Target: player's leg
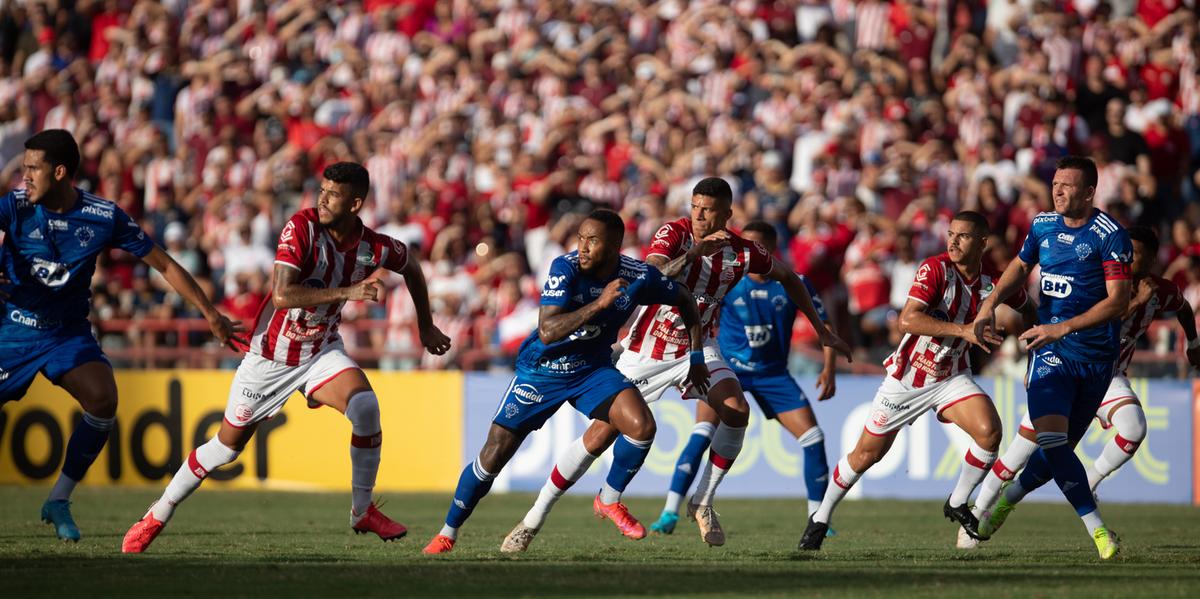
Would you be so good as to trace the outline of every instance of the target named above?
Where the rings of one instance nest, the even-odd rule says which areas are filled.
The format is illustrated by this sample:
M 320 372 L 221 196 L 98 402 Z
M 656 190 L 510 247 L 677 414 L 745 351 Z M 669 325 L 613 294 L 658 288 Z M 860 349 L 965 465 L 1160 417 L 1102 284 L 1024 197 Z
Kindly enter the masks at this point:
M 789 374 L 760 378 L 755 389 L 754 397 L 768 418 L 773 418 L 796 439 L 804 455 L 804 474 L 808 503 L 808 515 L 815 513 L 824 498 L 829 474 L 823 432 L 818 423 L 808 398 Z
M 481 499 L 488 493 L 496 476 L 518 450 L 527 433 L 509 429 L 494 422 L 489 429 L 487 441 L 475 460 L 466 466 L 461 474 L 443 526 L 439 532 L 422 551 L 427 554 L 438 554 L 450 551 L 456 542 L 458 530 L 467 520 Z
M 1139 400 L 1131 388 L 1127 377 L 1114 377 L 1097 416 L 1104 428 L 1116 428 L 1116 435 L 1105 446 L 1101 454 L 1087 470 L 1089 487 L 1094 491 L 1100 482 L 1131 459 L 1145 437 L 1147 429 L 1145 415 Z
M 978 539 L 978 518 L 971 513 L 967 504 L 971 494 L 987 474 L 996 458 L 1002 434 L 1002 424 L 990 398 L 976 390 L 966 397 L 952 402 L 939 412 L 939 419 L 953 423 L 970 435 L 972 442 L 965 454 L 959 478 L 944 508 L 945 515 L 962 526 L 969 536 Z
M 681 506 L 686 493 L 697 476 L 704 454 L 708 449 L 714 432 L 719 422 L 718 414 L 705 402 L 696 402 L 696 422 L 676 463 L 665 505 L 658 521 L 652 524 L 650 528 L 653 532 L 672 534 L 677 523 Z
M 706 400 L 718 415 L 720 422 L 714 432 L 709 451 L 709 458 L 688 505 L 688 515 L 696 521 L 703 540 L 710 546 L 724 545 L 725 536 L 712 503 L 717 489 L 742 449 L 749 416 L 749 408 L 736 377 L 726 366 L 709 366 L 710 376 L 710 387 Z
M 643 539 L 647 531 L 628 511 L 625 505 L 620 502 L 621 495 L 629 483 L 639 470 L 649 452 L 656 430 L 656 426 L 651 411 L 636 388 L 627 388 L 618 393 L 607 408 L 596 411 L 593 415 L 598 419 L 606 419 L 620 434 L 613 446 L 613 461 L 604 485 L 594 501 L 594 510 L 597 516 L 612 520 L 624 536 L 634 539 Z
M 827 533 L 836 507 L 866 470 L 883 458 L 890 449 L 897 433 L 895 429 L 877 434 L 865 427 L 854 449 L 839 461 L 835 467 L 829 481 L 825 495 L 819 508 L 809 517 L 807 526 L 799 544 L 800 550 L 819 550 Z
M 1017 473 L 1023 469 L 1032 455 L 1037 450 L 1036 433 L 1027 412 L 1018 428 L 1018 433 L 1012 440 L 1003 455 L 997 459 L 981 484 L 972 513 L 978 518 L 984 518 L 984 514 L 993 508 L 1004 484 L 1013 480 Z

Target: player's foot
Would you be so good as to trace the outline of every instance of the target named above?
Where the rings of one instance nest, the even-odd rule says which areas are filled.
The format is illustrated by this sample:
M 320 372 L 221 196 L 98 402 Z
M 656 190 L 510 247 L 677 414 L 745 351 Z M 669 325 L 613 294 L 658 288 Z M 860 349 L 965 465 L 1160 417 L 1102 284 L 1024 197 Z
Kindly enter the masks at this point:
M 999 528 L 1003 525 L 1007 518 L 1015 508 L 1015 504 L 1009 503 L 1002 494 L 995 506 L 990 512 L 986 511 L 982 514 L 982 518 L 978 529 L 978 538 L 981 540 L 987 540 L 991 538 Z
M 450 552 L 453 548 L 455 544 L 455 540 L 440 534 L 437 534 L 422 551 L 425 555 L 432 555 L 446 553 Z
M 376 505 L 372 502 L 364 513 L 357 515 L 352 512 L 351 522 L 352 528 L 356 534 L 375 533 L 384 541 L 398 540 L 408 534 L 405 526 L 390 519 L 377 509 Z
M 695 521 L 698 525 L 703 541 L 710 546 L 723 546 L 725 542 L 725 535 L 718 519 L 718 514 L 711 505 L 697 505 L 689 502 L 687 510 L 689 518 Z
M 960 549 L 969 550 L 977 549 L 981 541 L 969 535 L 961 525 L 957 532 L 956 541 L 956 548 Z
M 650 530 L 655 533 L 669 535 L 673 533 L 679 518 L 678 513 L 670 510 L 664 510 L 657 521 L 650 525 Z
M 521 522 L 507 535 L 501 545 L 500 550 L 504 553 L 520 553 L 526 551 L 538 532 L 538 529 L 529 528 Z
M 969 506 L 965 503 L 959 506 L 952 507 L 947 499 L 943 509 L 945 517 L 954 522 L 959 523 L 962 531 L 973 538 L 979 539 L 979 521 L 971 512 Z
M 81 534 L 71 514 L 69 500 L 47 500 L 43 505 L 41 511 L 41 518 L 43 522 L 54 524 L 57 536 L 60 540 L 77 542 L 81 539 Z
M 133 525 L 124 536 L 122 543 L 122 553 L 140 553 L 144 552 L 165 527 L 165 523 L 158 521 L 152 514 L 148 513 L 141 520 Z
M 807 550 L 816 551 L 821 549 L 822 544 L 828 533 L 829 529 L 829 524 L 815 521 L 810 516 L 808 520 L 807 525 L 798 545 L 798 550 Z
M 602 503 L 598 494 L 593 502 L 594 513 L 599 519 L 611 519 L 622 534 L 631 539 L 638 540 L 646 537 L 646 529 L 639 521 L 630 514 L 627 507 L 619 501 L 611 504 Z
M 1113 558 L 1119 553 L 1119 540 L 1115 532 L 1110 531 L 1105 527 L 1098 527 L 1093 534 L 1093 539 L 1096 545 L 1100 558 L 1106 560 Z

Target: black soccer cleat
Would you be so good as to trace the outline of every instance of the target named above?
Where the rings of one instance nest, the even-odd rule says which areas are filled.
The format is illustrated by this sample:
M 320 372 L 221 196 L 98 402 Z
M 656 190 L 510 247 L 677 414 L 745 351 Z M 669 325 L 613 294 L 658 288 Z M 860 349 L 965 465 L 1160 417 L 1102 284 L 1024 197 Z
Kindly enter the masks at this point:
M 969 506 L 965 503 L 956 507 L 951 507 L 948 499 L 944 505 L 944 514 L 948 519 L 961 525 L 967 535 L 976 540 L 986 540 L 978 531 L 979 525 L 979 521 L 971 512 Z
M 829 527 L 828 523 L 815 522 L 810 515 L 807 525 L 798 545 L 798 550 L 807 551 L 819 551 L 828 532 Z

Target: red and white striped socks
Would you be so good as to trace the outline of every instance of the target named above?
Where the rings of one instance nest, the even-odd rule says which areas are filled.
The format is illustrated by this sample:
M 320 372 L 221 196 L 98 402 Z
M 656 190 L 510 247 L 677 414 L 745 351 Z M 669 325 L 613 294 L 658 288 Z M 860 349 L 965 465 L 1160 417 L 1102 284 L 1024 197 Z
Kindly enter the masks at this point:
M 988 473 L 997 456 L 997 452 L 985 450 L 973 441 L 965 454 L 960 476 L 949 498 L 949 504 L 953 507 L 965 504 L 969 499 L 972 492 L 980 483 Z
M 523 522 L 526 527 L 537 530 L 541 528 L 554 504 L 588 469 L 597 457 L 587 452 L 582 438 L 577 438 L 560 457 L 546 482 L 543 486 L 535 503 L 525 516 Z
M 838 463 L 831 474 L 825 496 L 820 506 L 812 516 L 813 521 L 828 524 L 831 520 L 832 512 L 860 477 L 861 473 L 854 471 L 848 460 L 848 456 L 844 456 Z
M 709 460 L 694 492 L 691 503 L 702 506 L 711 505 L 719 484 L 732 466 L 743 445 L 746 427 L 731 427 L 721 422 L 713 435 L 709 451 Z
M 1131 459 L 1146 436 L 1147 427 L 1144 413 L 1140 404 L 1134 403 L 1120 407 L 1110 415 L 1111 422 L 1118 434 L 1106 444 L 1101 454 L 1091 466 L 1086 466 L 1089 487 L 1094 491 L 1100 482 Z
M 177 505 L 189 496 L 196 489 L 212 470 L 234 461 L 241 452 L 225 446 L 214 436 L 208 442 L 192 451 L 171 480 L 160 499 L 151 506 L 149 512 L 157 520 L 164 523 L 171 518 Z
M 352 515 L 359 516 L 364 515 L 371 502 L 371 498 L 381 459 L 381 449 L 382 437 L 378 399 L 374 392 L 369 390 L 356 393 L 348 401 L 345 416 L 350 420 L 352 427 L 350 454 L 351 461 Z

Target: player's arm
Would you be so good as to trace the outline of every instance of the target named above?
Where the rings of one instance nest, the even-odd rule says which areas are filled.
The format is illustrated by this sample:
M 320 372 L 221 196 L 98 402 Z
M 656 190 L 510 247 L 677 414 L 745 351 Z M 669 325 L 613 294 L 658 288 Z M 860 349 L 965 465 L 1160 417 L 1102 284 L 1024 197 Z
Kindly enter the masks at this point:
M 678 308 L 683 321 L 689 333 L 691 351 L 690 356 L 689 381 L 699 394 L 707 395 L 709 374 L 703 354 L 703 337 L 701 329 L 701 320 L 698 308 L 694 298 L 684 285 L 675 285 L 676 293 L 672 305 Z
M 567 312 L 564 305 L 544 304 L 540 307 L 539 315 L 538 334 L 540 340 L 547 345 L 564 339 L 614 303 L 625 291 L 629 284 L 625 279 L 617 279 L 608 283 L 599 297 L 574 311 Z
M 141 259 L 159 272 L 177 293 L 200 311 L 208 322 L 213 335 L 224 345 L 235 351 L 249 345 L 244 337 L 237 334 L 245 332 L 245 328 L 241 322 L 231 321 L 217 310 L 192 276 L 168 254 L 157 246 L 153 246 L 149 253 Z
M 851 351 L 847 343 L 826 326 L 818 314 L 807 289 L 797 274 L 781 264 L 778 260 L 772 259 L 771 269 L 765 276 L 781 283 L 791 301 L 809 321 L 813 328 L 817 332 L 822 345 L 844 355 L 848 361 L 852 361 Z
M 823 367 L 817 378 L 816 386 L 820 391 L 817 401 L 824 401 L 833 397 L 836 392 L 836 366 L 837 352 L 831 346 L 823 346 Z M 833 333 L 832 328 L 825 325 L 829 333 Z
M 973 323 L 960 324 L 936 319 L 925 312 L 926 304 L 915 298 L 909 297 L 902 310 L 899 319 L 899 329 L 901 333 L 921 336 L 962 338 L 990 353 L 991 349 L 1000 343 L 1002 339 L 996 335 L 990 327 L 981 335 L 977 335 Z
M 404 266 L 398 271 L 404 278 L 416 311 L 418 330 L 421 341 L 426 350 L 435 355 L 444 355 L 451 347 L 451 340 L 435 325 L 433 321 L 426 280 L 424 278 L 420 261 L 410 256 L 406 261 Z
M 668 259 L 664 256 L 657 254 L 652 254 L 647 257 L 647 262 L 653 265 L 668 277 L 673 279 L 679 276 L 686 266 L 698 257 L 708 255 L 729 244 L 730 236 L 729 232 L 722 230 L 713 233 L 705 237 L 682 254 L 673 259 Z
M 1018 291 L 1024 284 L 1032 270 L 1032 265 L 1019 257 L 1014 257 L 997 282 L 991 294 L 981 302 L 976 318 L 972 324 L 973 336 L 980 341 L 987 337 L 994 337 L 995 323 L 995 307 Z M 985 346 L 972 341 L 981 347 Z
M 1127 277 L 1105 280 L 1107 296 L 1082 314 L 1059 323 L 1049 324 L 1040 324 L 1031 328 L 1021 335 L 1020 339 L 1028 341 L 1029 350 L 1035 350 L 1060 339 L 1073 332 L 1098 326 L 1111 320 L 1120 319 L 1125 312 L 1130 300 L 1131 279 Z
M 378 279 L 369 278 L 349 287 L 313 288 L 300 284 L 300 270 L 291 266 L 277 261 L 274 270 L 272 293 L 272 301 L 275 307 L 285 309 L 314 307 L 344 301 L 379 301 L 382 289 Z
M 1197 331 L 1195 323 L 1195 316 L 1190 304 L 1185 301 L 1180 303 L 1182 305 L 1176 313 L 1176 317 L 1185 334 L 1187 340 L 1186 349 L 1186 355 L 1190 364 L 1194 367 L 1200 369 L 1200 338 L 1197 338 Z

